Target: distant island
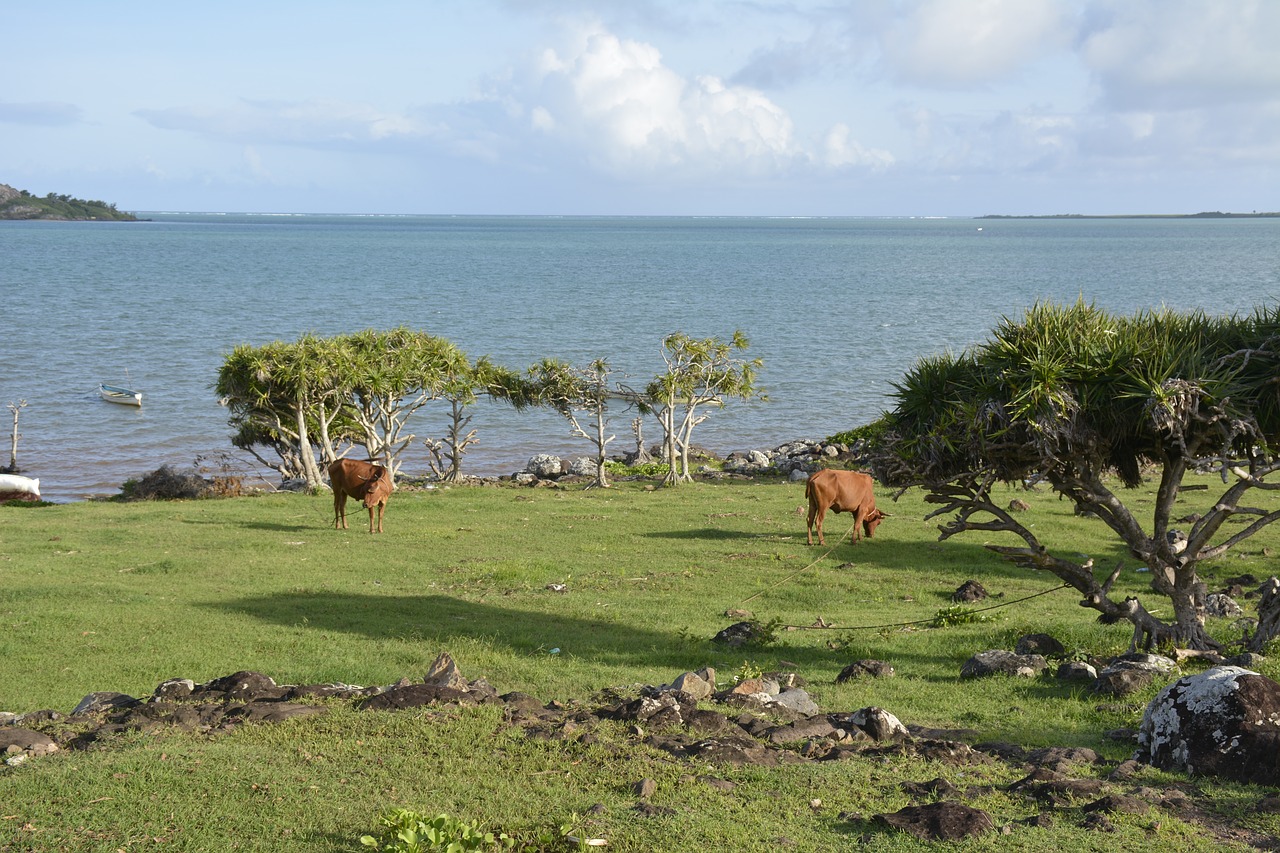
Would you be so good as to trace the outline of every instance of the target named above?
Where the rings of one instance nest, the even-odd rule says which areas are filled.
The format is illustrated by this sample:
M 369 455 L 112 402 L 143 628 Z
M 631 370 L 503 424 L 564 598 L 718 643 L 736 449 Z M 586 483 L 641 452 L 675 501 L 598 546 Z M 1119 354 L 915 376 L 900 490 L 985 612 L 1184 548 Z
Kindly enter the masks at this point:
M 1103 215 L 1076 214 L 1032 215 L 986 215 L 975 218 L 982 219 L 1173 219 L 1222 219 L 1245 218 L 1271 218 L 1280 217 L 1280 212 L 1234 213 L 1215 211 L 1190 214 L 1125 214 Z
M 89 201 L 52 193 L 42 198 L 33 196 L 27 190 L 19 190 L 5 184 L 0 184 L 0 220 L 40 220 L 85 221 L 95 220 L 114 221 L 137 221 L 137 217 L 130 213 L 117 210 L 116 205 L 100 201 Z

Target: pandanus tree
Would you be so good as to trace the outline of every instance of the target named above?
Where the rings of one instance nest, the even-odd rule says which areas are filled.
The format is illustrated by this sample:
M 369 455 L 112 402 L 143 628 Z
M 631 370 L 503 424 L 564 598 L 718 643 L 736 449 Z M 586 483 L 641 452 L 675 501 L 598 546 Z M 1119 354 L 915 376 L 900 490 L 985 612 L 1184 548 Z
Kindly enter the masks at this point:
M 709 408 L 723 406 L 728 398 L 750 399 L 764 396 L 756 387 L 756 375 L 763 362 L 759 359 L 745 360 L 737 355 L 749 346 L 749 339 L 738 329 L 728 341 L 716 337 L 696 339 L 682 332 L 671 333 L 663 341 L 663 356 L 667 369 L 653 379 L 638 398 L 643 407 L 655 413 L 663 429 L 664 457 L 670 467 L 663 485 L 674 485 L 692 479 L 689 458 L 693 429 L 709 417 Z
M 527 395 L 522 378 L 516 372 L 493 363 L 486 355 L 472 364 L 449 359 L 448 368 L 439 389 L 438 397 L 450 405 L 449 422 L 444 439 L 428 438 L 422 440 L 431 457 L 428 463 L 434 475 L 443 482 L 460 482 L 462 478 L 462 460 L 468 449 L 479 442 L 476 429 L 469 429 L 472 417 L 468 409 L 478 401 L 480 395 L 507 402 L 519 409 L 527 405 Z
M 624 398 L 610 386 L 614 371 L 604 358 L 596 359 L 583 368 L 557 359 L 547 358 L 528 369 L 528 380 L 533 401 L 551 407 L 567 420 L 572 435 L 586 439 L 592 443 L 595 452 L 596 476 L 592 486 L 608 487 L 606 464 L 607 445 L 616 437 L 608 434 L 608 413 L 610 400 L 618 401 Z
M 1120 317 L 1081 302 L 1068 306 L 1037 304 L 1019 321 L 1002 319 L 987 342 L 959 354 L 924 358 L 895 387 L 896 406 L 885 415 L 873 465 L 882 481 L 923 486 L 927 501 L 941 505 L 930 517 L 949 515 L 940 539 L 968 532 L 1013 534 L 1023 544 L 986 546 L 1015 564 L 1054 575 L 1083 595 L 1082 605 L 1099 611 L 1102 621 L 1133 623 L 1133 649 L 1167 645 L 1203 650 L 1221 647 L 1205 627 L 1206 588 L 1198 573 L 1202 563 L 1222 555 L 1280 517 L 1280 510 L 1266 507 L 1268 493 L 1280 489 L 1273 476 L 1280 464 L 1280 308 L 1259 309 L 1246 316 L 1210 316 L 1201 312 L 1147 311 Z M 1111 568 L 1048 550 L 1034 530 L 997 501 L 992 486 L 1042 480 L 1109 531 L 1151 574 L 1152 592 L 1171 603 L 1172 617 L 1163 620 L 1136 597 L 1117 600 L 1111 592 L 1125 561 Z M 1174 512 L 1189 475 L 1208 471 L 1195 480 L 1220 483 L 1198 512 Z M 1125 502 L 1124 492 L 1150 477 L 1157 487 L 1148 517 L 1140 515 L 1143 504 Z M 1246 644 L 1256 651 L 1272 637 L 1278 620 L 1264 617 Z M 1174 524 L 1190 525 L 1183 538 L 1174 534 Z
M 345 392 L 336 350 L 330 341 L 308 334 L 291 343 L 277 341 L 263 346 L 239 345 L 225 357 L 215 385 L 215 392 L 230 412 L 229 423 L 235 430 L 233 444 L 254 454 L 260 461 L 280 471 L 285 478 L 300 477 L 312 488 L 323 483 L 321 465 L 337 457 L 335 423 L 341 419 Z M 257 447 L 271 448 L 281 461 L 271 463 L 259 454 Z
M 390 468 L 394 477 L 399 469 L 399 455 L 416 437 L 407 431 L 408 418 L 415 412 L 444 393 L 454 378 L 465 375 L 471 368 L 464 353 L 448 340 L 402 327 L 386 331 L 366 330 L 337 338 L 336 342 L 343 361 L 342 372 L 350 393 L 348 400 L 350 414 L 361 430 L 360 442 L 370 457 Z

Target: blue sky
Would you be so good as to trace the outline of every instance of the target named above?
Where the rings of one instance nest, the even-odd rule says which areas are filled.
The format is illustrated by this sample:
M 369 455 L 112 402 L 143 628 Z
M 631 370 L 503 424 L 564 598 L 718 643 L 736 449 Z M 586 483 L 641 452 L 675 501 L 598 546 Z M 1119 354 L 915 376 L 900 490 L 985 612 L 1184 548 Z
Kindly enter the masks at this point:
M 9 68 L 0 84 L 0 182 L 41 195 L 54 192 L 114 202 L 124 210 L 461 214 L 922 215 L 1280 211 L 1280 0 L 842 0 L 781 2 L 713 0 L 487 0 L 377 2 L 57 2 L 0 5 Z

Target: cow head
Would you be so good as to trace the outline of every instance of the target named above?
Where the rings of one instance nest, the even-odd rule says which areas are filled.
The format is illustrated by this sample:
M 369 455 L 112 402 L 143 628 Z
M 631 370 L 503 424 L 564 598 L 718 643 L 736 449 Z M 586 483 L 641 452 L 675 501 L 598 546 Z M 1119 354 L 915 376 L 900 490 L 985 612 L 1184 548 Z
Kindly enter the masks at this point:
M 863 529 L 865 534 L 868 538 L 873 537 L 875 530 L 883 519 L 889 517 L 877 508 L 871 510 L 869 514 L 863 519 Z
M 389 470 L 380 466 L 376 467 L 377 474 L 366 482 L 363 503 L 365 507 L 371 509 L 386 501 L 392 491 L 392 485 Z

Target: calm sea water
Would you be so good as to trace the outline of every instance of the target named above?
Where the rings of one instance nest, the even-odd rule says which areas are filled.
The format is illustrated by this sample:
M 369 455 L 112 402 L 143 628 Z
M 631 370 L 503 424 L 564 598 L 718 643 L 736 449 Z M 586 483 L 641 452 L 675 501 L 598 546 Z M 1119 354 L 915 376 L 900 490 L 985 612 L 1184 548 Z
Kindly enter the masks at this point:
M 1016 316 L 1037 300 L 1072 302 L 1079 298 L 1119 312 L 1162 307 L 1243 313 L 1280 297 L 1280 220 L 1066 220 L 452 217 L 146 214 L 153 221 L 134 223 L 0 222 L 0 306 L 8 339 L 0 352 L 0 404 L 25 399 L 17 461 L 29 476 L 39 476 L 46 499 L 63 501 L 117 492 L 121 483 L 167 463 L 186 468 L 198 457 L 231 452 L 238 466 L 252 467 L 230 444 L 226 416 L 211 390 L 224 355 L 237 344 L 405 325 L 448 338 L 470 355 L 522 369 L 549 355 L 581 363 L 603 356 L 638 385 L 660 371 L 662 336 L 678 329 L 700 338 L 743 330 L 752 342 L 746 355 L 762 358 L 769 403 L 733 403 L 697 429 L 696 442 L 720 453 L 827 435 L 867 422 L 891 405 L 892 383 L 920 357 L 981 342 L 1001 315 Z M 588 455 L 557 415 L 484 403 L 474 411 L 480 444 L 467 455 L 465 471 L 485 475 L 514 473 L 536 452 Z M 101 381 L 135 386 L 146 395 L 141 411 L 108 404 L 96 396 Z M 421 410 L 412 427 L 417 436 L 443 436 L 448 418 L 441 404 Z M 614 419 L 616 452 L 631 448 L 630 412 Z M 0 466 L 8 462 L 10 420 L 0 408 Z M 415 442 L 405 473 L 426 474 L 426 452 Z M 660 438 L 656 422 L 645 430 L 649 442 Z

